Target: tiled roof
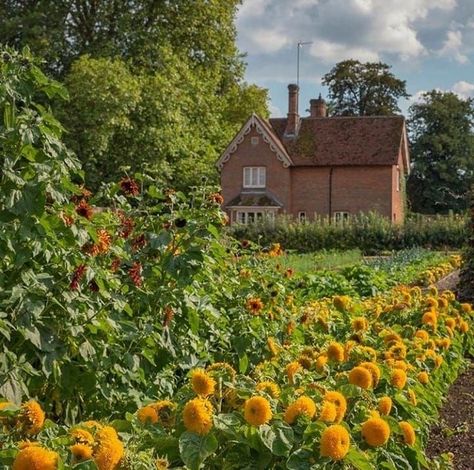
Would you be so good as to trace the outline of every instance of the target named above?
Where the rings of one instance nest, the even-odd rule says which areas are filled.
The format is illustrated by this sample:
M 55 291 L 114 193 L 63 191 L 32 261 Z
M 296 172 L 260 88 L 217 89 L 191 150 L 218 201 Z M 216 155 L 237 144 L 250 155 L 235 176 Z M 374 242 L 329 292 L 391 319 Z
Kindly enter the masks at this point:
M 386 117 L 337 117 L 315 118 L 302 118 L 298 135 L 296 139 L 285 139 L 284 135 L 287 119 L 283 118 L 270 119 L 269 124 L 286 149 L 295 166 L 335 166 L 374 165 L 397 165 L 400 147 L 403 143 L 404 121 L 403 116 L 388 116 Z

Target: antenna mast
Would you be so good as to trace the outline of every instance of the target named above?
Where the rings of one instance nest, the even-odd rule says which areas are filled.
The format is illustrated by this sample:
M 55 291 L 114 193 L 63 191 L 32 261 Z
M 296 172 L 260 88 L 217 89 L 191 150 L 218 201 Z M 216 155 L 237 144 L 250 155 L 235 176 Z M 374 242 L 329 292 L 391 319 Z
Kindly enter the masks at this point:
M 299 41 L 297 44 L 297 84 L 299 88 L 300 74 L 300 51 L 303 46 L 313 44 L 313 42 L 305 42 Z

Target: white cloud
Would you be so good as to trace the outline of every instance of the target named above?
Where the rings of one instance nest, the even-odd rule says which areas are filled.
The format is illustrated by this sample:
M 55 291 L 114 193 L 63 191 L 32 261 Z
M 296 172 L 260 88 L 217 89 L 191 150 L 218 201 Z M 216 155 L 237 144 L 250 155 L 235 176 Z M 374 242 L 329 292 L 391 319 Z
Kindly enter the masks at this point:
M 468 62 L 469 58 L 462 52 L 463 46 L 463 36 L 461 31 L 457 30 L 452 30 L 447 32 L 446 38 L 441 49 L 440 48 L 439 54 L 444 57 L 452 58 L 458 62 L 464 64 Z
M 348 47 L 345 45 L 323 40 L 316 40 L 311 46 L 310 52 L 312 56 L 321 59 L 325 62 L 336 62 L 351 58 L 363 61 L 375 61 L 379 59 L 379 57 L 377 53 L 368 49 L 353 47 Z
M 269 109 L 271 117 L 280 117 L 284 116 L 284 115 L 280 108 L 270 103 L 269 105 Z
M 452 91 L 459 95 L 461 98 L 466 99 L 470 97 L 474 97 L 474 83 L 470 83 L 465 81 L 460 81 L 456 83 L 452 86 Z

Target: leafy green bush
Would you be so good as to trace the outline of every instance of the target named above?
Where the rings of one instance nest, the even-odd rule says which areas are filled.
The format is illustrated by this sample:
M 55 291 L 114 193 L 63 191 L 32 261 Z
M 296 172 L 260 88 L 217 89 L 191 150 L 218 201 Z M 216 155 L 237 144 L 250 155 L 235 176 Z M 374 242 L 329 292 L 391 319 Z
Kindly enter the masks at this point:
M 332 223 L 326 218 L 320 218 L 312 222 L 299 223 L 287 217 L 282 216 L 273 221 L 266 220 L 250 225 L 234 225 L 229 228 L 230 235 L 240 240 L 247 239 L 255 241 L 265 245 L 272 243 L 280 243 L 285 249 L 303 253 L 334 249 L 342 250 L 359 249 L 366 254 L 372 254 L 415 247 L 423 247 L 433 249 L 459 249 L 465 244 L 465 218 L 457 215 L 445 216 L 424 216 L 414 214 L 408 217 L 404 225 L 391 224 L 389 220 L 376 214 L 372 213 L 352 217 L 349 221 L 340 224 Z
M 467 224 L 468 238 L 466 247 L 463 258 L 463 264 L 460 276 L 459 288 L 460 296 L 464 299 L 473 302 L 474 300 L 474 186 L 470 194 L 470 218 Z

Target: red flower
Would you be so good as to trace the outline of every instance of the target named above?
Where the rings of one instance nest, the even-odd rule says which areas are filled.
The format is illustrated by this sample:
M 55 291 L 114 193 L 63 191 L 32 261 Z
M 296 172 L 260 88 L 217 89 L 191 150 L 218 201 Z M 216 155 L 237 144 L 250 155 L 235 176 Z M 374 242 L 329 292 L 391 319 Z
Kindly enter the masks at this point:
M 142 270 L 142 266 L 140 262 L 134 262 L 132 266 L 129 270 L 129 275 L 132 281 L 135 285 L 137 287 L 141 287 L 142 283 L 142 279 L 141 274 Z
M 167 306 L 164 311 L 165 315 L 164 317 L 163 326 L 166 327 L 170 324 L 175 314 L 174 310 L 169 306 Z
M 120 237 L 126 239 L 130 236 L 133 231 L 135 224 L 132 218 L 127 218 L 123 212 L 119 212 L 119 216 L 121 223 L 119 234 Z
M 133 179 L 129 177 L 125 177 L 121 179 L 119 184 L 121 189 L 126 195 L 131 196 L 136 196 L 140 194 L 140 189 L 138 183 Z
M 76 205 L 75 209 L 77 214 L 81 216 L 86 218 L 87 220 L 91 220 L 93 215 L 93 208 L 89 205 L 85 199 L 81 199 L 81 201 Z
M 209 196 L 209 198 L 210 200 L 215 203 L 219 205 L 221 205 L 224 203 L 224 199 L 222 195 L 219 193 L 214 193 Z
M 148 243 L 144 234 L 142 234 L 133 239 L 132 244 L 132 249 L 133 251 L 137 251 L 142 248 Z
M 112 268 L 110 268 L 112 272 L 116 272 L 120 268 L 121 262 L 120 258 L 115 258 L 112 262 L 111 267 Z
M 70 289 L 73 290 L 77 290 L 79 286 L 79 282 L 87 271 L 87 266 L 85 265 L 81 265 L 76 268 L 76 269 L 73 274 L 72 279 L 70 285 Z

